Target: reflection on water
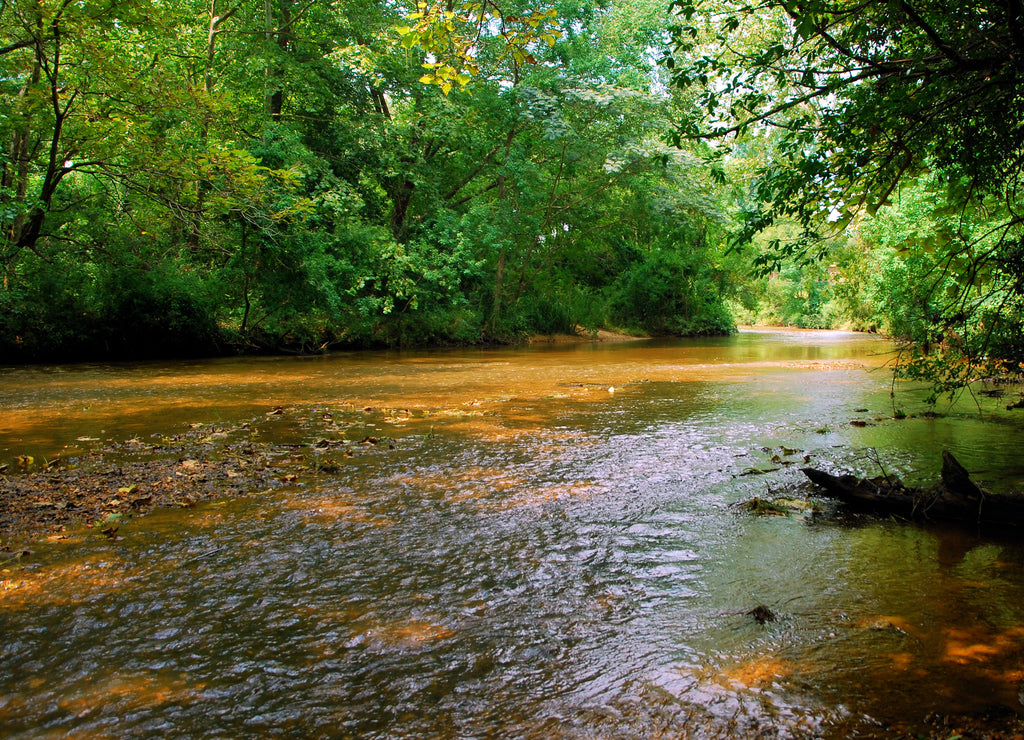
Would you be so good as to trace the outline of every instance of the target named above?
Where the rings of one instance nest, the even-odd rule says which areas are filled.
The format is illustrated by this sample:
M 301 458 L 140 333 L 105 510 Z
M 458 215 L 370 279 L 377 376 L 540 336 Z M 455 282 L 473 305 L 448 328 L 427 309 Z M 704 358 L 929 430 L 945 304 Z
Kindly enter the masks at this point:
M 847 333 L 746 332 L 733 337 L 656 343 L 636 342 L 545 347 L 410 353 L 367 352 L 317 357 L 254 358 L 164 363 L 136 363 L 0 369 L 0 404 L 5 416 L 0 428 L 0 463 L 22 454 L 52 458 L 81 437 L 79 448 L 88 448 L 90 441 L 119 440 L 142 434 L 173 432 L 195 422 L 222 422 L 247 418 L 276 406 L 350 403 L 358 408 L 379 406 L 418 409 L 483 404 L 496 399 L 591 398 L 607 395 L 607 389 L 652 380 L 736 379 L 796 364 L 808 367 L 879 365 L 887 359 L 888 345 L 870 336 L 852 340 Z
M 297 407 L 276 420 L 278 437 L 302 436 L 301 416 L 329 414 L 354 438 L 371 432 L 394 439 L 297 481 L 292 488 L 183 511 L 162 511 L 124 527 L 120 543 L 89 537 L 73 547 L 42 546 L 27 567 L 0 575 L 0 724 L 11 737 L 269 736 L 371 738 L 841 737 L 937 710 L 974 709 L 991 702 L 1015 708 L 1024 678 L 1024 548 L 1013 542 L 886 522 L 843 524 L 834 518 L 749 516 L 734 507 L 755 495 L 808 493 L 797 467 L 804 462 L 875 472 L 878 462 L 907 477 L 933 475 L 942 446 L 956 447 L 966 466 L 1003 483 L 1021 479 L 1018 417 L 989 410 L 996 423 L 986 426 L 970 413 L 892 421 L 882 341 L 839 334 L 780 332 L 692 342 L 303 360 L 198 363 L 172 371 L 162 366 L 8 371 L 3 391 L 21 431 L 6 432 L 4 446 L 62 444 L 94 421 L 111 435 L 168 432 L 168 425 L 261 413 L 273 404 Z M 777 619 L 761 624 L 747 613 L 765 605 Z

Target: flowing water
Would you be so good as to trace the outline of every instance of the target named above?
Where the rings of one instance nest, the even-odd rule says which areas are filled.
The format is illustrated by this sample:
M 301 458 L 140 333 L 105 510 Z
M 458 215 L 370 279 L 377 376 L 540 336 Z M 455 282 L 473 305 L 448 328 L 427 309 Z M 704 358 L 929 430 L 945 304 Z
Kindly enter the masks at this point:
M 118 542 L 88 532 L 66 543 L 40 544 L 25 565 L 0 574 L 0 733 L 4 737 L 646 738 L 845 737 L 918 721 L 930 711 L 970 711 L 993 705 L 1024 711 L 1024 548 L 1017 540 L 827 514 L 758 517 L 736 506 L 756 496 L 802 498 L 814 492 L 797 469 L 801 464 L 877 475 L 880 467 L 922 484 L 936 478 L 943 448 L 993 488 L 1024 487 L 1023 417 L 987 396 L 926 416 L 922 393 L 902 388 L 890 399 L 889 344 L 876 338 L 831 332 L 746 332 L 724 339 L 572 345 L 522 349 L 0 370 L 0 458 L 83 454 L 107 441 L 171 433 L 195 423 L 260 421 L 260 438 L 291 444 L 313 443 L 328 418 L 333 433 L 354 441 L 371 435 L 383 442 L 324 452 L 324 463 L 280 488 L 182 510 L 164 510 L 127 524 Z M 777 618 L 762 624 L 750 612 L 761 605 Z

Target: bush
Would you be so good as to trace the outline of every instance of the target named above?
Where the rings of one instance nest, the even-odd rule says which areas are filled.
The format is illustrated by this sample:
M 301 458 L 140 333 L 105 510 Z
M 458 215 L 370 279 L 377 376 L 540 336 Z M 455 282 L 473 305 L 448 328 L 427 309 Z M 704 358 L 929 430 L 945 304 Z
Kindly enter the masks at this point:
M 8 280 L 9 288 L 0 292 L 0 347 L 5 361 L 17 362 L 170 356 L 194 356 L 218 351 L 218 330 L 205 282 L 179 264 L 170 261 L 150 269 L 122 253 L 102 262 L 67 258 L 46 263 L 34 255 L 24 257 Z
M 87 267 L 71 261 L 58 260 L 49 265 L 34 254 L 29 254 L 7 275 L 6 288 L 0 292 L 0 351 L 4 362 L 38 361 L 82 355 L 94 342 L 95 312 L 90 302 L 91 280 Z
M 184 266 L 171 261 L 149 268 L 137 263 L 130 262 L 113 265 L 98 279 L 94 287 L 97 312 L 94 340 L 108 353 L 121 357 L 194 356 L 214 352 L 217 346 L 218 332 L 212 303 L 202 279 Z
M 674 251 L 656 249 L 621 275 L 611 288 L 611 311 L 614 320 L 622 326 L 639 329 L 651 334 L 683 336 L 710 334 L 726 334 L 734 330 L 734 321 L 713 282 L 694 260 Z

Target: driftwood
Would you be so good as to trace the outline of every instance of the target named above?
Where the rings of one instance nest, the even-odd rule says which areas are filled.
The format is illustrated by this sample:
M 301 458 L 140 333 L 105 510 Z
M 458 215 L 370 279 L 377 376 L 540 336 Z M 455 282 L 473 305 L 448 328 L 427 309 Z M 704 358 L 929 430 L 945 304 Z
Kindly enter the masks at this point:
M 812 468 L 801 468 L 802 472 L 814 483 L 822 488 L 825 496 L 836 499 L 856 510 L 917 520 L 953 521 L 967 524 L 1009 527 L 1024 526 L 1024 496 L 1017 494 L 995 494 L 983 489 L 970 479 L 969 474 L 949 451 L 944 451 L 941 483 L 926 489 L 906 487 L 897 477 L 885 476 L 863 479 L 848 474 L 837 476 Z

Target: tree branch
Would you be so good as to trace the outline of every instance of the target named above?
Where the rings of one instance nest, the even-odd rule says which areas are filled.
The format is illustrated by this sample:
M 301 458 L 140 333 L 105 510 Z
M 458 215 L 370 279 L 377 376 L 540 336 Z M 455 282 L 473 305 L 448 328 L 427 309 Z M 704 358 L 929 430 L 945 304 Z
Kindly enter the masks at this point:
M 681 137 L 687 140 L 709 140 L 727 137 L 732 134 L 739 133 L 756 123 L 764 121 L 779 113 L 789 110 L 801 104 L 833 93 L 838 90 L 863 80 L 879 76 L 879 72 L 875 70 L 866 70 L 855 76 L 844 79 L 840 85 L 828 85 L 796 98 L 783 102 L 764 112 L 747 119 L 725 129 L 716 129 L 707 133 Z
M 899 5 L 911 20 L 928 36 L 939 51 L 957 66 L 963 66 L 965 61 L 963 57 L 945 41 L 929 23 L 905 0 L 899 0 Z
M 36 44 L 37 39 L 31 38 L 17 42 L 16 42 L 0 48 L 0 57 L 21 49 L 30 47 Z
M 480 174 L 483 170 L 491 161 L 494 155 L 502 148 L 503 144 L 498 144 L 485 154 L 475 167 L 460 181 L 453 186 L 444 197 L 444 201 L 450 201 L 468 184 Z

